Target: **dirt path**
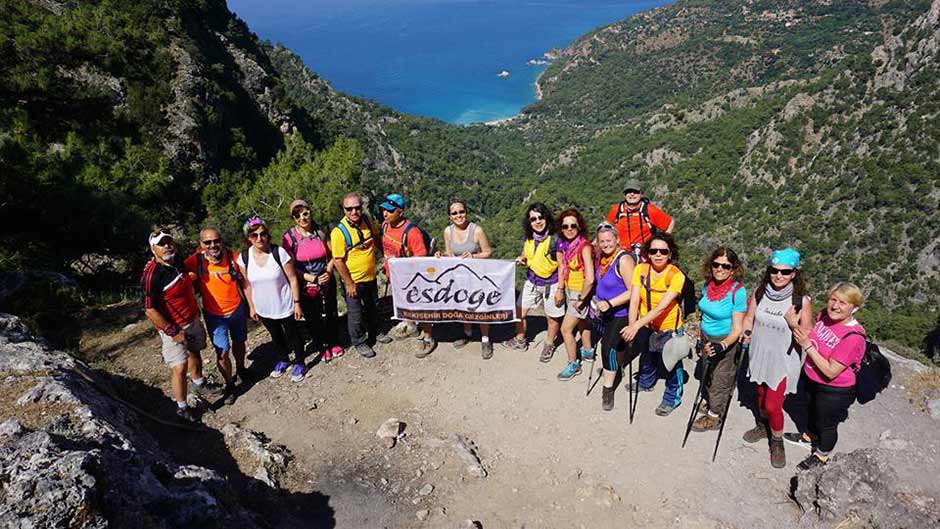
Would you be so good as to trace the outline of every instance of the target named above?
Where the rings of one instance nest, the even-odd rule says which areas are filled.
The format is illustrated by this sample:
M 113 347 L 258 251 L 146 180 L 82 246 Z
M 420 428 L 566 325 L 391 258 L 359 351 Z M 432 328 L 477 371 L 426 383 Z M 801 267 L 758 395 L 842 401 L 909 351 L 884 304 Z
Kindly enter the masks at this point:
M 787 495 L 796 464 L 809 452 L 788 444 L 788 467 L 782 471 L 770 468 L 766 445 L 743 443 L 740 435 L 753 424 L 749 411 L 736 406 L 732 409 L 716 463 L 710 461 L 716 433 L 692 434 L 685 449 L 679 448 L 698 381 L 688 383 L 683 405 L 668 418 L 652 414 L 663 389 L 641 394 L 634 424 L 628 425 L 627 393 L 620 387 L 613 412 L 601 411 L 599 386 L 586 398 L 587 372 L 566 383 L 555 380 L 566 359 L 560 350 L 549 365 L 537 362 L 539 337 L 527 353 L 511 352 L 498 346 L 493 360 L 481 360 L 477 343 L 458 351 L 445 342 L 426 360 L 413 357 L 416 341 L 400 341 L 377 348 L 378 357 L 366 360 L 353 353 L 333 362 L 314 366 L 301 384 L 293 384 L 286 378 L 257 381 L 235 404 L 204 416 L 204 422 L 216 428 L 231 422 L 263 433 L 291 450 L 295 457 L 285 486 L 293 492 L 319 492 L 328 496 L 335 527 L 450 527 L 464 519 L 480 520 L 485 528 L 671 527 L 696 528 L 757 527 L 771 520 L 783 527 L 797 526 L 800 512 Z M 841 430 L 837 453 L 875 445 L 887 448 L 907 490 L 940 498 L 938 423 L 910 405 L 902 387 L 908 373 L 900 372 L 894 385 L 870 405 L 854 407 Z M 164 384 L 155 341 L 137 336 L 139 340 L 107 363 L 107 368 Z M 470 475 L 447 439 L 455 433 L 472 441 L 489 476 L 482 478 Z M 384 447 L 374 432 L 390 416 L 406 422 L 406 436 L 392 450 Z M 266 336 L 254 331 L 251 341 L 259 366 L 264 364 Z M 427 520 L 419 521 L 418 513 L 426 510 Z

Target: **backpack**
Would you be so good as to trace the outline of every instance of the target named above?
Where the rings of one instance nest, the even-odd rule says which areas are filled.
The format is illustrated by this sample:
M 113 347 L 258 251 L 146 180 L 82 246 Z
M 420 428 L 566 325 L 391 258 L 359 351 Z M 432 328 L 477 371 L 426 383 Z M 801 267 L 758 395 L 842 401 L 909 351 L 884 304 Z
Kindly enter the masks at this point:
M 647 226 L 647 230 L 652 234 L 653 225 L 652 224 L 648 212 L 650 201 L 648 197 L 642 197 L 640 201 L 639 220 L 640 234 L 642 235 L 644 220 Z M 626 219 L 626 228 L 629 236 L 630 224 L 629 220 L 630 214 L 626 209 L 626 201 L 621 201 L 618 206 L 618 211 L 614 223 L 615 225 L 619 224 L 621 219 Z
M 281 269 L 286 278 L 287 274 L 281 261 L 279 253 L 279 247 L 274 244 L 270 244 L 271 255 L 274 260 Z M 246 273 L 247 273 L 249 262 L 249 253 L 250 247 L 242 250 L 241 255 L 241 259 L 245 264 Z
M 866 336 L 859 332 L 850 332 L 846 337 L 853 334 L 861 335 L 865 340 L 865 352 L 858 364 L 851 367 L 856 375 L 856 399 L 858 403 L 863 405 L 875 399 L 877 395 L 889 385 L 892 378 L 890 361 L 882 354 L 877 344 L 868 340 Z
M 204 252 L 200 250 L 196 253 L 197 257 L 197 280 L 200 282 L 207 272 L 208 267 L 208 263 L 205 257 Z M 228 262 L 228 272 L 230 276 L 236 284 L 240 283 L 242 277 L 240 272 L 237 270 L 230 253 L 226 252 L 226 258 Z
M 367 238 L 363 237 L 361 231 L 357 229 L 360 240 L 355 246 L 357 247 L 373 239 L 375 232 L 375 230 L 368 216 L 363 215 L 362 220 L 366 225 L 370 232 L 370 236 Z M 336 226 L 343 235 L 347 250 L 354 248 L 352 241 L 352 237 L 346 225 L 341 220 Z
M 417 229 L 421 235 L 429 257 L 433 255 L 436 249 L 436 239 L 434 238 L 422 228 L 409 220 L 406 220 L 406 224 L 403 231 L 402 239 L 399 243 L 399 254 L 395 257 L 409 257 L 407 254 L 407 242 L 409 234 L 412 229 Z M 388 227 L 388 223 L 383 223 L 383 235 Z

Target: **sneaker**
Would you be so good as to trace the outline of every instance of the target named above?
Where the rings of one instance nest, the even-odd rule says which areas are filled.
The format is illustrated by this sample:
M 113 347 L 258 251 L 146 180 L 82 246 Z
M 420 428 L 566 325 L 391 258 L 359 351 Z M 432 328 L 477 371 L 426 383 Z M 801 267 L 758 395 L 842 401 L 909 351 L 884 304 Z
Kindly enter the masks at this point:
M 743 440 L 749 443 L 753 443 L 765 440 L 768 438 L 769 433 L 767 427 L 763 422 L 760 422 L 754 427 L 743 434 Z
M 602 409 L 605 411 L 611 411 L 614 406 L 614 399 L 615 391 L 613 387 L 602 387 Z
M 547 363 L 551 361 L 556 348 L 554 344 L 545 343 L 539 357 L 539 361 L 543 363 Z
M 463 335 L 462 337 L 454 341 L 452 344 L 454 348 L 459 349 L 464 347 L 470 343 L 470 337 Z
M 380 333 L 375 337 L 375 341 L 380 344 L 386 344 L 390 343 L 394 340 L 384 333 Z
M 330 350 L 331 355 L 333 359 L 337 359 L 341 357 L 345 354 L 345 349 L 338 345 L 334 345 Z
M 492 358 L 494 353 L 492 342 L 487 341 L 481 343 L 481 352 L 483 360 L 487 360 Z
M 720 425 L 720 418 L 710 415 L 706 413 L 694 421 L 691 426 L 691 430 L 697 432 L 702 432 L 719 429 Z
M 420 343 L 421 349 L 415 352 L 415 357 L 420 358 L 425 358 L 435 350 L 437 343 L 433 338 L 420 339 Z
M 661 403 L 655 410 L 655 414 L 659 416 L 663 416 L 664 417 L 670 415 L 677 407 L 665 403 Z
M 823 460 L 814 453 L 811 454 L 801 462 L 797 466 L 798 469 L 803 471 L 810 470 L 814 468 L 826 465 L 828 462 Z
M 306 369 L 304 365 L 299 364 L 295 364 L 292 369 L 291 374 L 290 381 L 296 383 L 301 382 L 304 378 L 306 374 Z
M 214 398 L 222 397 L 224 393 L 224 389 L 218 385 L 207 380 L 202 384 L 198 385 L 192 382 L 190 384 L 193 393 L 200 397 L 205 398 L 209 397 Z
M 786 465 L 785 446 L 782 438 L 778 438 L 772 437 L 770 441 L 770 457 L 771 465 L 775 468 L 784 468 Z
M 803 434 L 796 432 L 788 432 L 783 435 L 783 440 L 789 443 L 806 449 L 811 451 L 813 446 L 812 439 L 808 434 L 804 433 Z
M 557 377 L 559 380 L 566 381 L 571 379 L 575 376 L 581 373 L 581 363 L 576 360 L 575 361 L 568 363 L 566 367 L 559 373 Z
M 289 366 L 288 362 L 284 361 L 279 361 L 271 372 L 270 375 L 271 378 L 278 378 L 282 376 L 287 370 Z
M 376 356 L 376 354 L 372 347 L 367 344 L 361 344 L 356 346 L 357 351 L 362 357 L 367 358 L 372 358 Z
M 198 420 L 190 407 L 182 408 L 178 407 L 176 413 L 177 417 L 184 423 L 191 423 L 198 422 Z
M 224 405 L 233 405 L 237 399 L 236 392 L 234 384 L 229 384 L 225 386 L 225 392 L 224 397 L 222 401 Z
M 525 351 L 528 347 L 528 343 L 524 339 L 520 339 L 515 336 L 503 342 L 502 341 L 502 345 L 510 349 L 515 350 Z
M 595 358 L 595 351 L 592 349 L 580 349 L 581 361 L 593 361 Z
M 320 356 L 320 360 L 325 363 L 329 363 L 332 359 L 332 353 L 330 349 L 326 349 L 324 350 L 323 350 Z

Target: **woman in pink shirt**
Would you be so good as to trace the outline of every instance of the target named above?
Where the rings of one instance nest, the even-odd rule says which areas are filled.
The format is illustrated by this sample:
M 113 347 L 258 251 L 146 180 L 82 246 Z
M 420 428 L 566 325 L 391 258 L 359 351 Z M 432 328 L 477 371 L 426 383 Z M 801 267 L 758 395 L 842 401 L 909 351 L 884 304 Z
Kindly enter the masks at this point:
M 848 410 L 856 397 L 856 373 L 866 349 L 864 328 L 855 320 L 854 315 L 864 302 L 864 296 L 857 285 L 849 283 L 837 283 L 828 293 L 826 308 L 820 313 L 814 328 L 809 334 L 797 326 L 793 329 L 794 338 L 805 353 L 805 361 L 803 369 L 809 400 L 809 419 L 810 437 L 814 439 L 814 452 L 797 466 L 804 470 L 825 464 L 838 439 L 838 425 L 848 417 Z M 786 316 L 787 320 L 794 320 L 798 317 L 792 309 Z

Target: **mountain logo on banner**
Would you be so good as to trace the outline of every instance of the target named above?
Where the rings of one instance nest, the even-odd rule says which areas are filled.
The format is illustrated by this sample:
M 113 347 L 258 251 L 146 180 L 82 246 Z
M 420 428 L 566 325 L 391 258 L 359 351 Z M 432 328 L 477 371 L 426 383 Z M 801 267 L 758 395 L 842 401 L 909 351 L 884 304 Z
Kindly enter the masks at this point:
M 411 287 L 414 283 L 420 279 L 427 283 L 440 285 L 442 280 L 447 276 L 458 269 L 462 269 L 468 272 L 479 281 L 486 281 L 495 288 L 499 288 L 497 284 L 488 277 L 479 275 L 467 265 L 460 263 L 444 271 L 435 279 L 431 279 L 419 272 L 411 280 L 404 288 L 406 290 Z M 437 271 L 433 267 L 428 269 L 425 271 L 432 275 Z

